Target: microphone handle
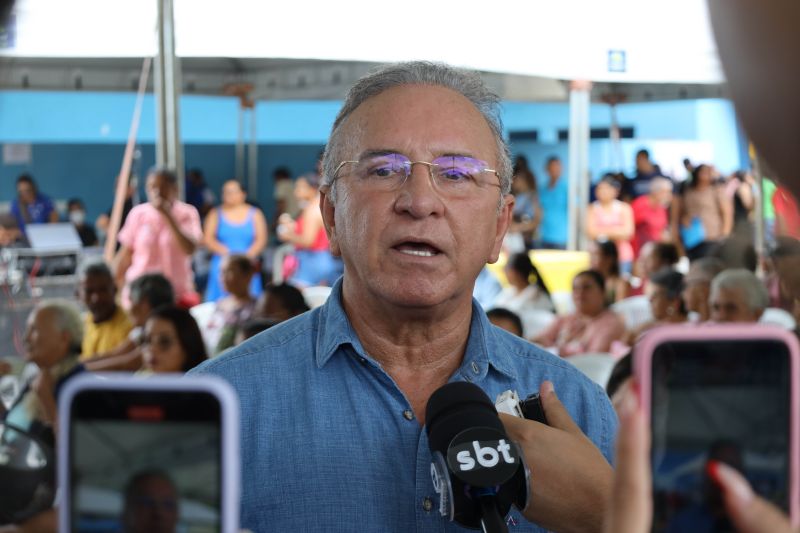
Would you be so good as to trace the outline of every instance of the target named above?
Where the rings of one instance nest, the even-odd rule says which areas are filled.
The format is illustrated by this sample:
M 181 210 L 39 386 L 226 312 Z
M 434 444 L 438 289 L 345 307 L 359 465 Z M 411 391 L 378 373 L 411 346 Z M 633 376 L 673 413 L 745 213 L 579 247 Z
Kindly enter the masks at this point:
M 497 508 L 494 496 L 489 494 L 479 496 L 481 515 L 481 528 L 483 533 L 508 533 L 508 529 L 507 525 L 500 514 Z

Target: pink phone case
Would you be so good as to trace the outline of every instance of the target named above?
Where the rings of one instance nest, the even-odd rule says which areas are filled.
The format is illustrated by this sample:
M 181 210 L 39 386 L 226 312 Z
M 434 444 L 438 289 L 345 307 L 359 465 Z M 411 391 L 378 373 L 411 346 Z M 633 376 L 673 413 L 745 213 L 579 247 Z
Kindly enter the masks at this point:
M 634 374 L 638 383 L 641 406 L 649 427 L 651 412 L 651 395 L 652 383 L 651 378 L 652 356 L 657 346 L 665 342 L 684 341 L 747 340 L 779 340 L 787 345 L 790 358 L 791 385 L 790 396 L 791 400 L 790 413 L 790 462 L 789 495 L 790 517 L 793 526 L 800 525 L 800 455 L 798 447 L 800 443 L 800 426 L 797 421 L 800 414 L 800 349 L 797 338 L 791 332 L 778 327 L 756 324 L 711 325 L 691 326 L 682 325 L 661 327 L 648 331 L 636 345 L 634 353 Z

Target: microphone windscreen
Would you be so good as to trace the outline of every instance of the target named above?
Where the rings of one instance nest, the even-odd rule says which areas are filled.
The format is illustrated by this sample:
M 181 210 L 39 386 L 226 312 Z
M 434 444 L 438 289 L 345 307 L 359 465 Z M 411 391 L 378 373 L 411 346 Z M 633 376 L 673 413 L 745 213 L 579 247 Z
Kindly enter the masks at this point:
M 484 427 L 493 429 L 505 436 L 505 430 L 498 416 L 495 406 L 483 390 L 475 384 L 464 382 L 453 382 L 445 385 L 436 390 L 431 396 L 426 407 L 426 429 L 431 450 L 440 452 L 446 456 L 448 447 L 453 438 L 466 429 Z

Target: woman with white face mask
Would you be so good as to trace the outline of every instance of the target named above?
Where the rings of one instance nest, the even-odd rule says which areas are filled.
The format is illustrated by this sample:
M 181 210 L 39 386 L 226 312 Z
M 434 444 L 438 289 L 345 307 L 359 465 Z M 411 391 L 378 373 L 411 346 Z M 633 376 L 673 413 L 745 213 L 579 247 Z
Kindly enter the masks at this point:
M 94 228 L 90 225 L 86 223 L 86 212 L 83 203 L 80 199 L 74 198 L 69 200 L 67 214 L 69 220 L 75 227 L 84 247 L 98 246 L 98 238 Z

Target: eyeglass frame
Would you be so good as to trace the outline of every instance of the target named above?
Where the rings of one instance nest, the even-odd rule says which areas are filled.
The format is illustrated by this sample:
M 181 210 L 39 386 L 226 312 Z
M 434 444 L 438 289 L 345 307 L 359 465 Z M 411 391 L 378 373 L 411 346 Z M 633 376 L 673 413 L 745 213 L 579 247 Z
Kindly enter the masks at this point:
M 413 161 L 407 156 L 399 152 L 389 151 L 371 151 L 358 160 L 344 160 L 339 163 L 334 171 L 330 186 L 340 177 L 339 173 L 342 167 L 346 164 L 358 164 L 370 157 L 374 157 L 382 155 L 397 155 L 405 157 L 408 161 L 408 172 L 404 177 L 403 181 L 397 186 L 398 189 L 403 186 L 411 175 L 413 165 L 418 164 L 422 164 L 428 167 L 430 180 L 435 187 L 437 186 L 437 181 L 433 174 L 433 167 L 437 167 L 442 166 L 432 162 L 422 161 Z M 481 172 L 493 172 L 498 179 L 498 183 L 486 183 L 486 185 L 497 186 L 502 192 L 502 180 L 498 171 L 487 167 L 481 169 Z M 449 155 L 439 156 L 433 160 L 443 157 L 466 157 L 481 163 L 486 164 L 483 160 L 459 154 L 460 155 Z M 477 180 L 472 180 L 481 188 Z

